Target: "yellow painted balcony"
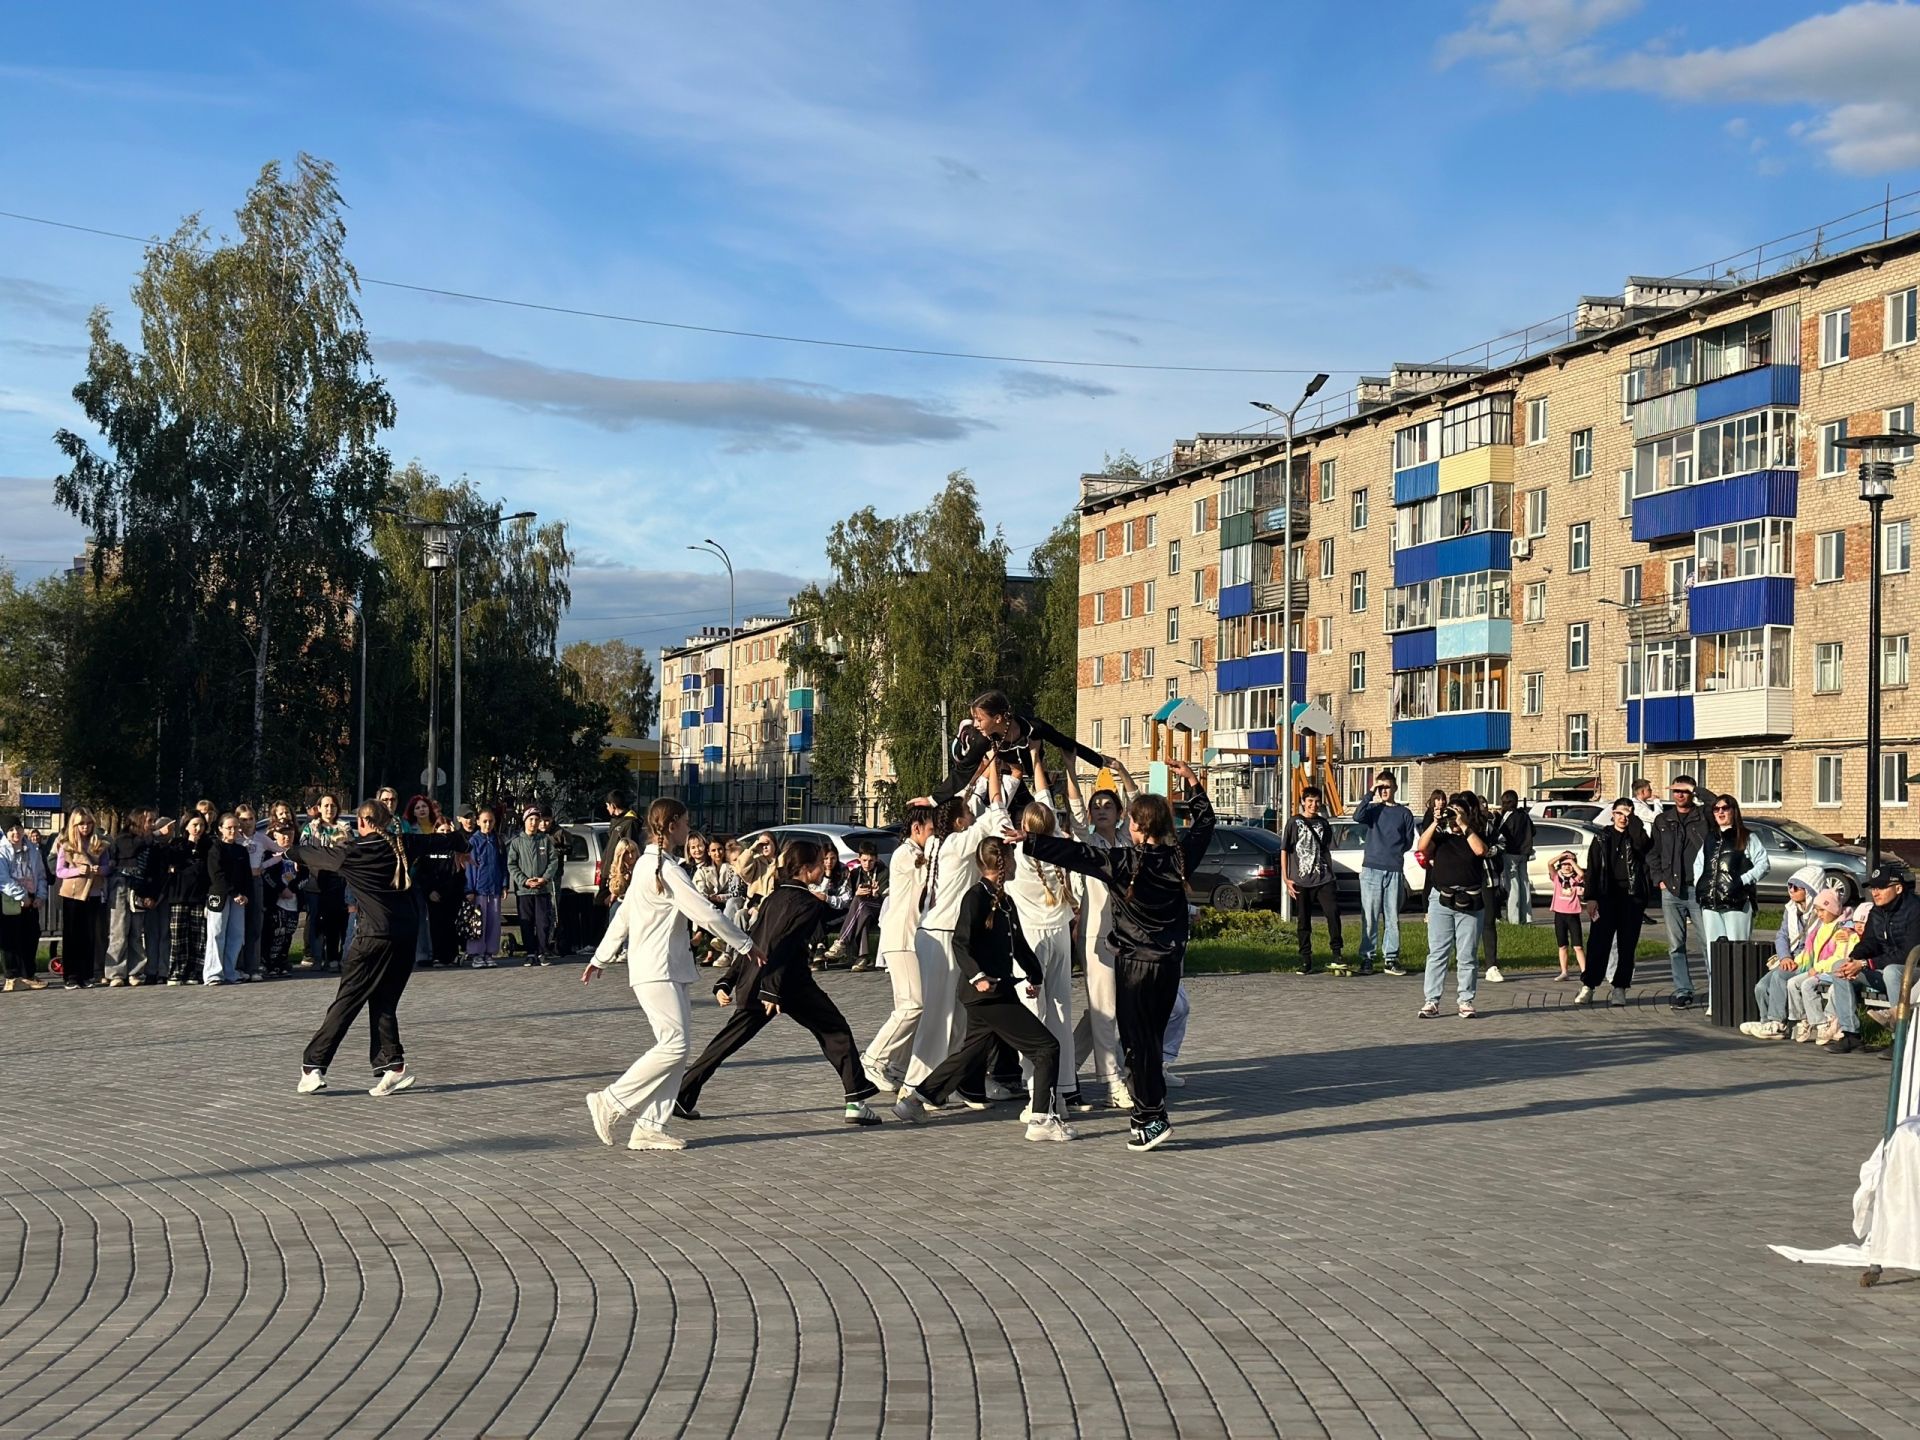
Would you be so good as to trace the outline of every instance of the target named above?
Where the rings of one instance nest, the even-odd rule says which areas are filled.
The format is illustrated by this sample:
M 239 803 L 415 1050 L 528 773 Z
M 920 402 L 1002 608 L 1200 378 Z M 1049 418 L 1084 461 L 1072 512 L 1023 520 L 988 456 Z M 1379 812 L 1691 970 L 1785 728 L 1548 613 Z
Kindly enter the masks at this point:
M 1443 493 L 1457 492 L 1488 483 L 1511 484 L 1514 471 L 1514 454 L 1512 445 L 1491 444 L 1443 458 L 1439 462 L 1438 492 Z

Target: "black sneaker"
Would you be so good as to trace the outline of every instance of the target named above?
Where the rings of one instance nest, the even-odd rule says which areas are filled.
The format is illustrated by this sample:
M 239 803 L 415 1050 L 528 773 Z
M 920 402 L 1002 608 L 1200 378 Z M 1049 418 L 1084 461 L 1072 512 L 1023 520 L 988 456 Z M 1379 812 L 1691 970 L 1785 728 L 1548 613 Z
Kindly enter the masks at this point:
M 1300 974 L 1304 975 L 1311 975 L 1315 972 L 1311 960 L 1302 960 L 1300 968 Z
M 1675 1011 L 1683 1011 L 1691 1009 L 1694 1004 L 1694 996 L 1690 993 L 1680 993 L 1672 996 L 1670 1000 L 1670 1008 Z
M 1408 972 L 1396 961 L 1387 961 L 1383 967 L 1383 973 L 1389 976 L 1405 976 Z
M 1358 968 L 1356 973 L 1360 976 L 1372 976 L 1375 972 L 1371 962 L 1362 962 Z
M 1170 1122 L 1163 1118 L 1156 1118 L 1131 1131 L 1128 1146 L 1129 1151 L 1144 1152 L 1156 1148 L 1170 1137 L 1172 1130 Z
M 676 1098 L 672 1108 L 673 1117 L 681 1120 L 692 1121 L 697 1121 L 702 1118 L 700 1113 L 696 1108 L 685 1105 Z

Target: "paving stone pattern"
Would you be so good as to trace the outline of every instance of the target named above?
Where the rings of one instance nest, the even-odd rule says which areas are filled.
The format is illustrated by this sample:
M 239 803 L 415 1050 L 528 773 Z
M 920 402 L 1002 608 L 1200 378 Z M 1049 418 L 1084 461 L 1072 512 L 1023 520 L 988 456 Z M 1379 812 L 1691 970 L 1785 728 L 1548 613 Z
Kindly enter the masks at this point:
M 1845 1240 L 1856 1167 L 1874 1141 L 1888 1071 L 1883 1060 L 1732 1040 L 1646 997 L 1626 1010 L 1573 1011 L 1569 987 L 1538 981 L 1483 988 L 1481 1019 L 1416 1022 L 1417 979 L 1198 978 L 1173 1147 L 1129 1155 L 1119 1114 L 1088 1116 L 1076 1145 L 1028 1145 L 1006 1109 L 861 1132 L 840 1124 L 835 1080 L 800 1028 L 781 1021 L 716 1077 L 682 1155 L 602 1149 L 581 1103 L 649 1041 L 619 970 L 585 990 L 571 968 L 419 975 L 402 1012 L 420 1086 L 386 1101 L 365 1096 L 358 1031 L 324 1096 L 295 1096 L 298 1050 L 332 990 L 319 976 L 235 989 L 12 995 L 0 1001 L 0 1085 L 9 1096 L 0 1197 L 0 1436 L 992 1436 L 1894 1436 L 1920 1433 L 1912 1358 L 1920 1282 L 1859 1291 L 1851 1271 L 1788 1266 L 1764 1242 Z M 884 975 L 828 979 L 863 1039 L 885 1011 Z M 722 1019 L 702 998 L 697 1042 Z

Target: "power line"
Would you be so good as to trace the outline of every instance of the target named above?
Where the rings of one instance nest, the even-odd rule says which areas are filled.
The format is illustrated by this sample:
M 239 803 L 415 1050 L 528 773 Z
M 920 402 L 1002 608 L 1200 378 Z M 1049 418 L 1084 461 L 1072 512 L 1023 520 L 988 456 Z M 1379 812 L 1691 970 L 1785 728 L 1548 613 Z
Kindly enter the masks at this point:
M 928 358 L 941 358 L 1046 367 L 1172 373 L 1261 375 L 1311 375 L 1328 369 L 1343 374 L 1381 367 L 1254 367 L 1084 360 L 910 347 L 730 328 L 558 305 L 399 281 L 361 276 L 362 285 L 525 310 L 677 331 L 818 347 Z M 0 209 L 0 218 L 149 246 L 203 253 L 196 248 L 111 230 Z

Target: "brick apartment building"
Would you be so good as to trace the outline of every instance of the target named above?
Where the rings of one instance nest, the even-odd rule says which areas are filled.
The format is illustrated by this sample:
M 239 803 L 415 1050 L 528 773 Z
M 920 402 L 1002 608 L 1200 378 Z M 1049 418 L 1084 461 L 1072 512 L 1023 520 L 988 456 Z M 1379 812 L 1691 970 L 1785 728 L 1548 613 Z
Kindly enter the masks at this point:
M 1142 753 L 1139 725 L 1172 685 L 1212 706 L 1215 746 L 1271 745 L 1290 650 L 1294 701 L 1317 700 L 1336 717 L 1348 802 L 1377 768 L 1392 769 L 1415 799 L 1430 786 L 1613 798 L 1642 772 L 1658 787 L 1685 771 L 1746 805 L 1847 837 L 1864 830 L 1869 514 L 1840 438 L 1912 429 L 1920 382 L 1916 321 L 1920 236 L 1905 234 L 1752 278 L 1630 279 L 1619 295 L 1587 298 L 1561 322 L 1492 344 L 1480 365 L 1402 366 L 1361 386 L 1296 440 L 1293 483 L 1284 483 L 1278 439 L 1187 441 L 1164 477 L 1129 489 L 1083 485 L 1079 735 L 1104 748 Z M 1912 573 L 1912 522 L 1920 497 L 1909 450 L 1885 512 L 1882 658 L 1883 832 L 1890 841 L 1920 837 L 1907 777 L 1920 767 L 1920 705 L 1910 687 L 1911 643 L 1920 626 L 1920 591 Z M 1222 771 L 1229 807 L 1252 815 L 1271 799 L 1274 771 L 1251 765 Z M 1294 633 L 1281 637 L 1282 581 L 1294 580 Z M 1295 532 L 1290 563 L 1281 538 L 1288 503 Z

